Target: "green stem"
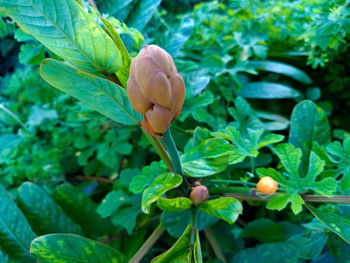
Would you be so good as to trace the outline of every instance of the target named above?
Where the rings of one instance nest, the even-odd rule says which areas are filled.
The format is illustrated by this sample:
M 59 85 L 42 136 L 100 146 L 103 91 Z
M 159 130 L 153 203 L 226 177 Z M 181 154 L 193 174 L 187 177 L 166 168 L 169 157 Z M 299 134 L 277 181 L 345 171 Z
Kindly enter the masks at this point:
M 190 243 L 190 247 L 192 247 L 193 248 L 195 244 L 196 240 L 196 232 L 197 228 L 196 223 L 196 217 L 197 209 L 196 207 L 192 207 L 191 210 L 191 230 Z
M 160 223 L 158 226 L 145 242 L 142 246 L 130 260 L 129 263 L 136 263 L 140 262 L 143 257 L 160 237 L 163 234 L 164 230 L 161 225 Z
M 213 232 L 210 227 L 209 227 L 204 230 L 205 234 L 205 235 L 211 246 L 217 258 L 221 260 L 222 262 L 227 263 L 226 258 L 225 258 L 223 253 L 215 236 Z
M 0 104 L 0 109 L 10 116 L 19 123 L 22 127 L 23 128 L 28 132 L 29 132 L 29 131 L 25 124 L 21 121 L 19 117 L 7 108 L 2 104 Z
M 183 176 L 185 176 L 184 175 L 180 159 L 178 151 L 174 141 L 171 134 L 170 127 L 169 127 L 167 131 L 164 134 L 164 138 L 160 140 L 165 146 L 170 156 L 174 170 L 174 172 Z
M 256 187 L 256 183 L 249 182 L 245 182 L 238 180 L 233 180 L 217 179 L 212 179 L 209 181 L 216 183 L 224 183 L 235 184 L 247 186 Z
M 148 140 L 153 146 L 160 157 L 163 160 L 167 167 L 170 171 L 174 171 L 174 170 L 171 159 L 170 158 L 166 150 L 163 145 L 158 138 L 154 137 L 149 134 L 143 129 L 141 130 L 145 133 L 144 134 Z
M 256 195 L 251 193 L 251 189 L 243 187 L 214 187 L 209 189 L 209 191 L 212 195 L 215 194 L 221 194 L 225 196 L 232 197 L 243 200 L 254 200 L 264 202 L 268 201 L 274 196 L 284 194 L 279 192 L 269 195 L 262 194 Z M 345 204 L 350 204 L 350 196 L 343 196 L 339 195 L 331 197 L 328 197 L 320 195 L 310 195 L 300 194 L 300 195 L 306 203 L 322 203 Z

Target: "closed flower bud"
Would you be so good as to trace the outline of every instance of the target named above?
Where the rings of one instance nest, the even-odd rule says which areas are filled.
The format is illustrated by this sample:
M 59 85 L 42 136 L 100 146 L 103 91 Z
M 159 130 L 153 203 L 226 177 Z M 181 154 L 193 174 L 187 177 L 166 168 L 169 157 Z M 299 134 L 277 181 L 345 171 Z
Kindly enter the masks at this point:
M 203 185 L 199 185 L 194 187 L 193 187 L 191 192 L 190 195 L 190 199 L 194 202 L 192 203 L 198 204 L 202 203 L 202 202 L 207 200 L 209 197 L 209 192 L 207 187 Z
M 257 188 L 261 193 L 268 194 L 272 194 L 276 192 L 278 188 L 278 183 L 272 178 L 268 176 L 264 176 L 266 177 L 262 177 L 257 184 Z
M 172 121 L 180 115 L 185 96 L 185 88 L 183 79 L 178 73 L 172 58 L 165 50 L 155 45 L 150 45 L 144 47 L 131 63 L 129 78 L 127 84 L 127 88 L 129 99 L 134 109 L 139 113 L 144 115 L 142 125 L 147 132 L 153 135 L 158 135 L 165 132 L 168 128 Z

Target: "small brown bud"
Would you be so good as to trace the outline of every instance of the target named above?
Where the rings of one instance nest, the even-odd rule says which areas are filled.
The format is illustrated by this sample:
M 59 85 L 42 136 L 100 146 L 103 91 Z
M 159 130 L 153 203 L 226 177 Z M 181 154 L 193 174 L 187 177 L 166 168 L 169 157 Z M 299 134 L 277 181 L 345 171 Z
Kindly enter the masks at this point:
M 203 185 L 199 185 L 194 187 L 193 187 L 191 192 L 190 195 L 190 199 L 194 202 L 192 203 L 198 204 L 202 203 L 202 202 L 207 200 L 209 197 L 209 192 L 207 187 Z

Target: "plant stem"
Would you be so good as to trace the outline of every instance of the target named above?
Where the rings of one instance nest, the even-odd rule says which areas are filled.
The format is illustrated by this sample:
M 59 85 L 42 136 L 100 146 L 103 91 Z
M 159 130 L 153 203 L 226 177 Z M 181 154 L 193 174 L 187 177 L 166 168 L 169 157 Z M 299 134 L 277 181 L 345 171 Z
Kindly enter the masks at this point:
M 197 209 L 196 207 L 192 207 L 191 210 L 191 230 L 190 243 L 190 247 L 192 247 L 193 248 L 195 244 L 196 240 L 196 232 L 197 228 L 196 223 L 196 217 Z
M 0 109 L 10 116 L 18 122 L 21 126 L 23 128 L 28 132 L 29 132 L 29 130 L 23 122 L 21 121 L 19 117 L 7 108 L 2 104 L 0 104 Z
M 170 158 L 165 148 L 158 138 L 155 137 L 150 135 L 142 128 L 142 130 L 144 133 L 144 134 L 148 140 L 153 146 L 158 154 L 164 162 L 169 170 L 171 171 L 175 171 L 174 170 L 171 159 Z
M 142 246 L 130 260 L 129 263 L 138 263 L 155 243 L 160 237 L 164 231 L 164 230 L 160 223 L 158 226 L 145 242 Z
M 164 138 L 160 140 L 165 146 L 169 154 L 174 168 L 174 172 L 183 176 L 184 176 L 182 166 L 180 160 L 180 159 L 176 145 L 171 135 L 170 126 L 167 131 L 164 134 Z
M 233 180 L 217 179 L 212 179 L 209 181 L 216 183 L 222 183 L 237 184 L 247 186 L 255 187 L 256 185 L 256 183 L 249 182 L 245 182 L 238 180 Z
M 212 194 L 221 194 L 225 196 L 232 197 L 243 200 L 253 200 L 265 202 L 270 200 L 273 196 L 282 194 L 284 193 L 278 192 L 272 195 L 263 195 L 265 194 L 256 195 L 252 193 L 251 189 L 243 187 L 218 187 L 216 188 L 210 188 L 209 191 Z M 345 204 L 350 204 L 350 196 L 343 196 L 339 195 L 331 197 L 328 197 L 320 195 L 308 195 L 300 194 L 300 195 L 306 203 L 322 203 Z
M 218 243 L 216 238 L 210 227 L 207 227 L 204 231 L 207 239 L 209 242 L 217 258 L 221 260 L 222 262 L 227 263 L 227 262 Z

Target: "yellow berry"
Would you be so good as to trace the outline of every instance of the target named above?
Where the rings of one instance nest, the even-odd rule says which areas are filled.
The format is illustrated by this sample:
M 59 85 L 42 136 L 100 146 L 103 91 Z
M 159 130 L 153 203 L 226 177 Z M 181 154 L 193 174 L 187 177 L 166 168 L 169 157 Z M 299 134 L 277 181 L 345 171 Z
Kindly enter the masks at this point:
M 261 193 L 268 194 L 272 194 L 276 192 L 278 188 L 278 184 L 275 180 L 268 176 L 264 176 L 266 177 L 261 178 L 257 184 L 257 190 L 261 192 Z

